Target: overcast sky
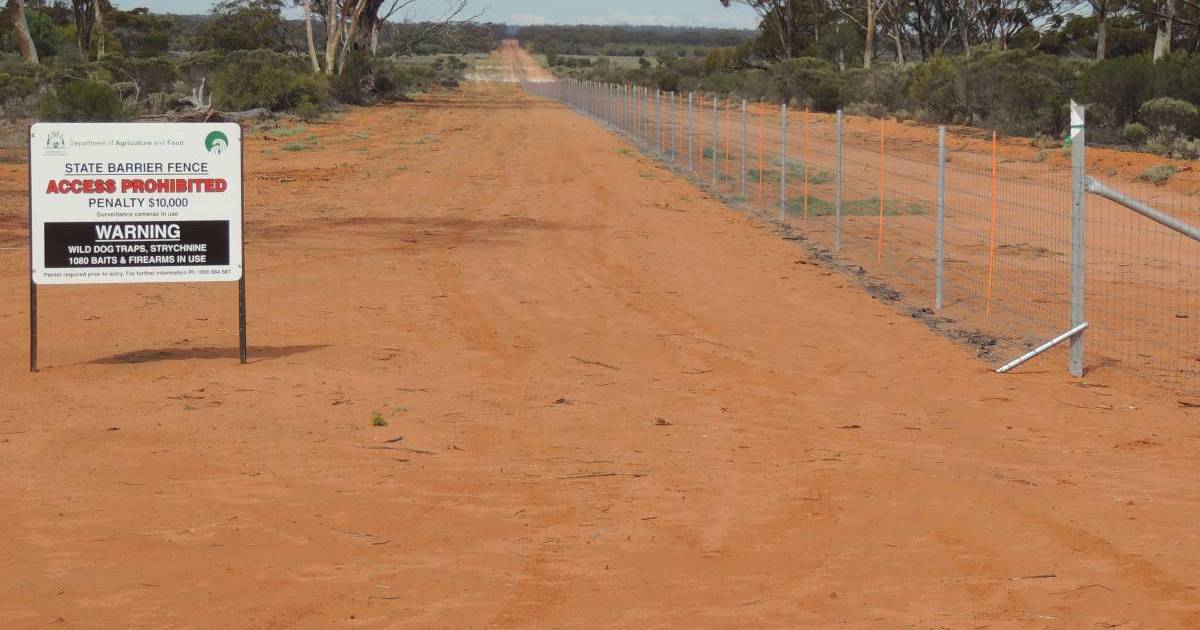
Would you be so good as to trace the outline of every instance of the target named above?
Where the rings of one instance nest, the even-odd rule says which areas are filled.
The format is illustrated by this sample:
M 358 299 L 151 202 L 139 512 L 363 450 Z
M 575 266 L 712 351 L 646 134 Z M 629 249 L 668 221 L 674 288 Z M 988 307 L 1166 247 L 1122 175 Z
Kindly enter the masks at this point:
M 484 20 L 514 24 L 562 23 L 637 24 L 755 28 L 757 23 L 752 12 L 742 7 L 724 9 L 718 0 L 472 0 L 472 7 L 485 11 Z M 206 13 L 214 0 L 114 0 L 113 4 L 124 9 L 146 7 L 155 12 L 167 12 L 189 14 Z M 444 9 L 448 0 L 418 0 L 418 18 L 436 15 L 438 9 Z

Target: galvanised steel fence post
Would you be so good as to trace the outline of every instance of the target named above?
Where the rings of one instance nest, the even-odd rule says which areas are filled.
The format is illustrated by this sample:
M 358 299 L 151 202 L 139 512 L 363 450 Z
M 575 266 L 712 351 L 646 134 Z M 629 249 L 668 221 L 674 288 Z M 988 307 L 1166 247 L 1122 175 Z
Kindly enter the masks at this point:
M 780 162 L 780 212 L 779 219 L 782 223 L 786 218 L 786 190 L 787 168 L 787 107 L 786 102 L 781 104 L 781 139 Z
M 641 123 L 641 135 L 643 151 L 649 152 L 650 143 L 649 138 L 650 118 L 649 105 L 650 101 L 649 96 L 648 87 L 643 87 L 641 94 L 641 110 L 642 114 Z
M 636 122 L 637 116 L 637 86 L 632 84 L 629 88 L 630 92 L 629 97 L 629 105 L 630 109 L 629 116 L 629 134 L 632 141 L 636 144 L 637 140 L 637 126 Z
M 694 128 L 695 124 L 694 109 L 694 93 L 689 92 L 688 99 L 688 167 L 691 172 L 695 173 L 694 160 Z
M 655 104 L 656 114 L 656 151 L 661 157 L 662 149 L 662 105 L 661 90 L 656 90 Z
M 742 120 L 741 159 L 741 187 L 740 196 L 744 199 L 747 193 L 747 153 L 748 131 L 748 116 L 747 101 L 743 99 L 741 108 Z
M 641 144 L 644 136 L 642 127 L 644 118 L 643 89 L 641 86 L 635 86 L 636 119 L 635 122 L 635 138 L 638 144 Z
M 645 106 L 643 111 L 645 115 L 644 128 L 644 136 L 643 134 L 645 152 L 650 153 L 652 146 L 651 127 L 652 117 L 651 106 L 652 102 L 648 86 L 644 90 Z
M 641 125 L 641 109 L 640 86 L 634 85 L 633 88 L 634 114 L 634 128 L 633 137 L 635 144 L 640 143 Z
M 941 310 L 943 306 L 944 269 L 945 251 L 944 237 L 945 233 L 945 197 L 946 183 L 945 179 L 946 153 L 946 126 L 939 126 L 938 135 L 938 183 L 937 206 L 936 241 L 936 275 L 935 308 Z
M 648 151 L 649 145 L 649 122 L 650 118 L 649 107 L 649 96 L 647 87 L 642 87 L 641 92 L 641 104 L 640 135 L 643 151 Z
M 1071 224 L 1070 324 L 1073 329 L 1085 323 L 1085 287 L 1086 191 L 1085 187 L 1086 171 L 1085 152 L 1086 146 L 1085 107 L 1072 101 L 1070 138 L 1072 146 L 1072 201 Z M 1069 373 L 1078 378 L 1083 375 L 1084 361 L 1084 338 L 1082 332 L 1071 337 L 1069 349 Z
M 844 116 L 843 111 L 839 109 L 836 116 L 835 149 L 835 225 L 834 252 L 836 256 L 840 253 L 842 218 L 842 192 L 843 170 L 842 164 L 843 144 L 843 122 Z
M 679 131 L 678 110 L 676 100 L 676 93 L 672 90 L 670 101 L 671 101 L 672 121 L 671 128 L 672 126 L 673 137 L 670 154 L 672 164 L 676 164 L 677 160 L 677 155 L 679 144 Z
M 718 116 L 718 98 L 715 94 L 713 97 L 713 122 L 712 145 L 712 162 L 713 166 L 712 177 L 712 184 L 714 192 L 719 191 L 718 179 L 719 173 L 718 155 L 719 149 Z

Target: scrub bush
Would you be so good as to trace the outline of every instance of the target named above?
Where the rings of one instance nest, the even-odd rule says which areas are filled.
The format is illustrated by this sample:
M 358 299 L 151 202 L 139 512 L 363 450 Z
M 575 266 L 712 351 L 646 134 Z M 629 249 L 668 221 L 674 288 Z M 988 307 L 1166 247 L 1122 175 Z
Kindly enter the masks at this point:
M 49 121 L 72 122 L 112 122 L 129 120 L 133 114 L 110 85 L 88 80 L 78 80 L 70 82 L 51 92 L 43 99 L 39 112 L 41 119 Z

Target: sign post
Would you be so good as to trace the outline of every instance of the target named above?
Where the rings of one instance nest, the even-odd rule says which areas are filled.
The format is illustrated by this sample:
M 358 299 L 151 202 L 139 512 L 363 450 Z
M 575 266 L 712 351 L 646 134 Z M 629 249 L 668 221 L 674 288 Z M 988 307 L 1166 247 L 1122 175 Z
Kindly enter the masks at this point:
M 237 281 L 239 285 L 239 357 L 246 363 L 245 288 L 243 242 L 243 141 L 238 124 L 86 123 L 37 123 L 30 128 L 30 337 L 31 371 L 37 371 L 37 292 L 40 285 Z

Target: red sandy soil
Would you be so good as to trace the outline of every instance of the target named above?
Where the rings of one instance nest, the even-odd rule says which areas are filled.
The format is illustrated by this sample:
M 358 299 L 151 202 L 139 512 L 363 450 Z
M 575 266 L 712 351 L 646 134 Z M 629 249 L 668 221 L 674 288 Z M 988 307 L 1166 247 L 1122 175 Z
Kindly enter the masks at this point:
M 282 153 L 282 140 L 254 134 L 247 151 L 251 364 L 236 364 L 235 287 L 192 285 L 46 287 L 41 294 L 43 373 L 26 373 L 26 250 L 0 249 L 0 627 L 169 628 L 775 627 L 780 628 L 1193 628 L 1200 626 L 1199 413 L 1159 386 L 1106 372 L 1076 382 L 1055 363 L 1000 377 L 955 344 L 863 293 L 851 279 L 818 266 L 768 227 L 712 200 L 591 122 L 507 84 L 478 84 L 416 103 L 353 111 L 337 122 L 316 127 L 317 149 Z M 25 167 L 0 165 L 0 247 L 19 247 L 24 238 Z M 374 411 L 389 425 L 371 427 Z

